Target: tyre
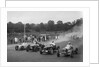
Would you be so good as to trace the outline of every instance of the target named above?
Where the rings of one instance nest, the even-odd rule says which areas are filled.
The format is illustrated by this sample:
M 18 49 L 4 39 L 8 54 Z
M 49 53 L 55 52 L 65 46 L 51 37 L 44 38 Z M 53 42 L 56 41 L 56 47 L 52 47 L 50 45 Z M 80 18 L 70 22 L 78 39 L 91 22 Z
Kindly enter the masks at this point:
M 53 54 L 54 52 L 52 48 L 50 48 L 50 54 Z
M 35 52 L 37 52 L 37 46 L 35 46 L 34 49 Z
M 21 50 L 24 50 L 24 46 L 21 46 Z
M 16 52 L 19 48 L 18 46 L 15 46 L 15 47 Z
M 42 50 L 41 52 L 40 50 L 40 54 L 43 54 Z
M 30 46 L 33 48 L 31 50 L 34 52 L 35 47 L 34 46 Z
M 57 50 L 60 49 L 60 46 L 57 46 Z
M 78 48 L 75 49 L 75 54 L 78 54 Z
M 60 57 L 60 53 L 57 53 L 57 57 Z
M 70 55 L 71 58 L 75 57 L 73 55 L 73 50 Z
M 29 52 L 29 49 L 26 49 L 27 52 Z
M 26 51 L 29 52 L 29 47 L 28 48 L 27 46 Z

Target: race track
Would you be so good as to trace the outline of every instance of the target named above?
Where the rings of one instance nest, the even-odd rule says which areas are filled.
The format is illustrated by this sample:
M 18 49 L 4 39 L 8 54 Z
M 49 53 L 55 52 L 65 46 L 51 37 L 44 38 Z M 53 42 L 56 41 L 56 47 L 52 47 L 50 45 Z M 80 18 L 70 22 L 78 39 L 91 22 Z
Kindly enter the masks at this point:
M 76 56 L 75 54 L 73 58 L 61 56 L 62 57 L 58 57 L 57 58 L 56 53 L 53 55 L 42 55 L 38 52 L 26 52 L 25 50 L 23 51 L 17 51 L 15 50 L 15 46 L 16 44 L 7 45 L 7 62 L 83 62 L 83 39 L 81 38 L 77 40 L 70 40 L 74 47 L 78 47 L 79 48 L 79 52 Z M 60 46 L 60 50 L 61 49 L 64 47 L 65 47 L 65 46 L 67 42 L 68 41 L 62 41 L 58 42 L 55 44 Z

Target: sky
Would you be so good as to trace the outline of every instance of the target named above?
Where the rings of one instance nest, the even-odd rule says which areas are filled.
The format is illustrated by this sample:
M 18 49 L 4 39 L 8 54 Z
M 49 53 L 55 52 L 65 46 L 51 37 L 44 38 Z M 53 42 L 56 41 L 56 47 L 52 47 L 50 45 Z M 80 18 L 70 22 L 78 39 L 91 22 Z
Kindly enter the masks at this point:
M 7 22 L 11 21 L 12 22 L 14 23 L 21 22 L 25 24 L 26 23 L 32 23 L 37 24 L 42 23 L 40 22 L 46 23 L 50 20 L 52 20 L 56 23 L 58 23 L 56 22 L 60 20 L 64 22 L 63 23 L 67 22 L 71 22 L 77 19 L 82 18 L 83 18 L 83 15 L 81 11 L 8 11 L 7 14 Z

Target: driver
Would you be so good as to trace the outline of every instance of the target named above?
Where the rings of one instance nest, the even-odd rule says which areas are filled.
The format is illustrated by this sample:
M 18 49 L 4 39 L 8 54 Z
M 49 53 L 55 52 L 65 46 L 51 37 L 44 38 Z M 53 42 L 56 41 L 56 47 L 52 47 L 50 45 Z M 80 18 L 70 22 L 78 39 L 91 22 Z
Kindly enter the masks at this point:
M 35 46 L 39 46 L 40 45 L 36 42 L 38 41 L 33 41 L 33 43 Z
M 71 42 L 68 42 L 68 43 L 65 48 L 62 49 L 64 49 L 67 50 L 65 49 L 69 50 L 72 46 Z
M 51 46 L 56 46 L 56 45 L 53 40 L 51 44 L 49 45 Z

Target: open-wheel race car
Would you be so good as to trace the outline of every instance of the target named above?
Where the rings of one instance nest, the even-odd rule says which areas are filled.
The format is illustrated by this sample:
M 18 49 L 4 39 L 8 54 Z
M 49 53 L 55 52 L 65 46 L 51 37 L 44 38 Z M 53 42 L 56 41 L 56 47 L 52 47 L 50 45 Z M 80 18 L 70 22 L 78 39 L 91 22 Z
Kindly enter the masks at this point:
M 18 50 L 25 50 L 28 45 L 28 43 L 23 42 L 23 43 L 16 45 L 15 48 L 16 52 Z
M 56 46 L 55 44 L 55 46 L 47 45 L 45 47 L 40 49 L 40 54 L 54 54 L 58 49 L 59 51 L 60 46 Z
M 61 51 L 59 50 L 58 49 L 57 56 L 58 57 L 62 56 L 60 55 L 66 56 L 70 56 L 72 59 L 74 56 L 74 54 L 78 54 L 78 48 L 74 48 L 72 47 L 69 49 L 62 49 Z
M 37 52 L 38 51 L 42 48 L 44 47 L 44 45 L 37 42 L 35 44 L 33 43 L 28 44 L 28 45 L 26 48 L 27 53 L 29 51 Z

